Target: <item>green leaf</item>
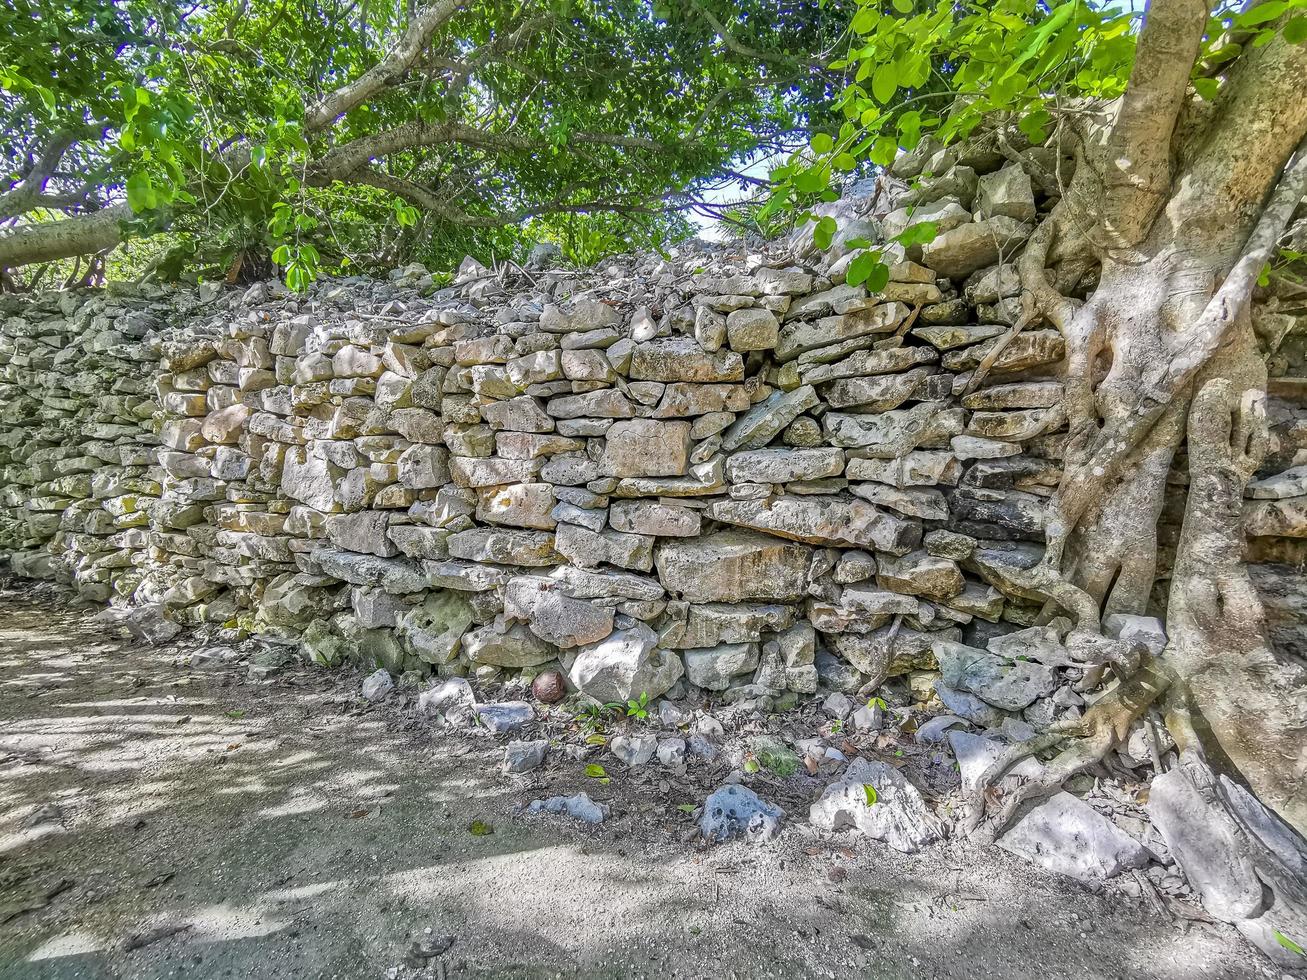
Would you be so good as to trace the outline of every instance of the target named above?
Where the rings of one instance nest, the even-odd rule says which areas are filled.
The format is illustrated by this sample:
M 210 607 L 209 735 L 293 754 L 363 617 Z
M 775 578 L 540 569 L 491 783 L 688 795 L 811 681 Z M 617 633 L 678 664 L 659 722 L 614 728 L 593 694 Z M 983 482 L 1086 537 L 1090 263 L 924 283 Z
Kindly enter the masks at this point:
M 677 810 L 687 814 L 692 813 L 697 809 L 696 805 L 687 803 L 688 804 L 681 804 L 676 807 Z
M 883 290 L 889 282 L 889 277 L 890 271 L 888 266 L 883 263 L 879 263 L 868 276 L 864 284 L 870 293 L 877 293 Z
M 468 831 L 471 835 L 480 837 L 493 834 L 494 830 L 492 825 L 481 820 L 477 819 L 472 821 L 468 827 Z
M 912 0 L 892 0 L 892 4 L 895 10 L 903 14 L 911 14 L 915 8 Z
M 880 12 L 869 5 L 860 9 L 851 22 L 850 28 L 855 34 L 867 35 L 873 30 L 880 18 Z
M 584 772 L 587 777 L 598 779 L 605 778 L 607 774 L 603 766 L 595 763 L 591 763 L 586 766 Z
M 882 167 L 886 167 L 893 163 L 898 151 L 898 144 L 896 138 L 889 136 L 880 136 L 876 140 L 869 155 L 871 162 Z
M 1307 956 L 1307 951 L 1300 945 L 1277 930 L 1273 930 L 1273 934 L 1277 942 L 1284 948 L 1300 956 Z
M 1248 27 L 1270 22 L 1279 18 L 1289 7 L 1287 0 L 1269 0 L 1267 2 L 1256 5 L 1232 18 L 1232 22 L 1239 27 Z
M 872 784 L 863 784 L 866 803 L 867 807 L 874 806 L 878 801 L 878 793 Z
M 846 151 L 835 156 L 832 162 L 832 167 L 836 170 L 843 172 L 850 172 L 856 169 L 857 165 L 857 159 L 851 154 Z
M 819 193 L 825 190 L 829 185 L 829 174 L 823 168 L 813 167 L 796 174 L 793 181 L 795 187 L 799 192 L 809 194 Z
M 817 133 L 811 138 L 810 145 L 814 153 L 822 154 L 828 154 L 834 149 L 834 141 L 831 135 L 824 133 Z
M 883 63 L 875 69 L 872 80 L 872 94 L 877 101 L 883 104 L 888 103 L 894 96 L 898 88 L 896 68 L 893 63 Z
M 1297 44 L 1307 42 L 1307 15 L 1299 14 L 1290 18 L 1283 27 L 1282 32 L 1286 42 Z
M 819 221 L 814 231 L 814 244 L 819 248 L 824 250 L 829 248 L 834 236 L 839 229 L 834 218 L 830 216 L 824 216 Z
M 881 263 L 881 254 L 877 251 L 868 250 L 860 253 L 850 262 L 846 270 L 846 283 L 851 286 L 863 285 L 872 273 Z
M 938 235 L 938 223 L 929 221 L 923 221 L 912 225 L 894 239 L 894 240 L 907 247 L 931 243 Z
M 152 209 L 156 206 L 157 196 L 149 174 L 142 171 L 138 171 L 129 177 L 126 185 L 127 203 L 134 213 L 139 214 Z

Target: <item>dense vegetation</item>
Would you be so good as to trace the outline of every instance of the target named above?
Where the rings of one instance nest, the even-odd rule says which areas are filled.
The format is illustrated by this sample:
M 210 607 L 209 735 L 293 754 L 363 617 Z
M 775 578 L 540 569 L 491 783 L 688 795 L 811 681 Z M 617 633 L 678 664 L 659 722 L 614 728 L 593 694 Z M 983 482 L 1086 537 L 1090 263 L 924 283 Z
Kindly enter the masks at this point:
M 293 286 L 326 269 L 384 269 L 413 259 L 448 268 L 469 251 L 482 257 L 518 255 L 530 241 L 557 240 L 576 260 L 587 261 L 632 242 L 655 242 L 686 233 L 688 214 L 720 214 L 727 197 L 755 191 L 758 181 L 731 169 L 751 155 L 795 146 L 837 89 L 838 77 L 820 58 L 846 28 L 849 11 L 813 0 L 740 4 L 711 0 L 519 3 L 502 0 L 444 0 L 421 7 L 373 0 L 231 0 L 190 7 L 146 0 L 0 3 L 0 30 L 9 53 L 0 72 L 0 123 L 7 134 L 0 183 L 0 269 L 107 251 L 121 240 L 166 232 L 161 241 L 134 250 L 138 272 L 147 261 L 171 276 L 185 271 L 265 273 L 272 254 Z

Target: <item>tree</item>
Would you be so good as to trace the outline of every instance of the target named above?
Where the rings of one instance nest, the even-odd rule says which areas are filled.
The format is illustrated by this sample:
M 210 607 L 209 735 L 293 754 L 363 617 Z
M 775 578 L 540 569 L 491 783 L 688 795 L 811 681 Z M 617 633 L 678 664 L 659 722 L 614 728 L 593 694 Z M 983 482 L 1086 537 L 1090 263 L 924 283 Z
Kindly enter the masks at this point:
M 18 138 L 5 147 L 7 179 L 0 181 L 0 269 L 107 251 L 126 240 L 168 232 L 171 271 L 274 253 L 292 285 L 303 285 L 322 265 L 382 268 L 415 257 L 455 264 L 465 251 L 510 253 L 522 243 L 525 224 L 542 237 L 559 237 L 566 216 L 615 215 L 651 239 L 675 229 L 674 217 L 693 209 L 719 211 L 700 194 L 712 182 L 757 183 L 730 170 L 737 156 L 790 144 L 831 73 L 813 57 L 842 33 L 848 14 L 810 0 L 781 4 L 686 0 L 652 6 L 640 0 L 527 0 L 435 0 L 423 6 L 372 0 L 288 0 L 279 4 L 229 0 L 188 8 L 147 0 L 79 0 L 55 6 L 20 2 L 0 8 L 0 27 L 14 56 L 0 71 L 0 123 Z
M 1307 675 L 1270 648 L 1260 603 L 1242 563 L 1242 491 L 1264 455 L 1266 368 L 1250 323 L 1253 294 L 1300 209 L 1307 183 L 1307 20 L 1303 3 L 1278 0 L 1212 7 L 1203 0 L 1153 0 L 1142 16 L 1078 2 L 998 1 L 982 5 L 893 0 L 892 9 L 864 2 L 852 21 L 847 53 L 831 66 L 846 73 L 840 129 L 813 137 L 814 164 L 796 158 L 780 170 L 774 208 L 830 198 L 831 175 L 863 166 L 890 167 L 901 148 L 921 154 L 966 138 L 979 139 L 1028 168 L 1033 181 L 1058 201 L 1018 259 L 1023 314 L 1000 346 L 1031 324 L 1057 327 L 1068 351 L 1065 402 L 1055 424 L 1069 427 L 1062 480 L 1048 506 L 1044 559 L 1019 577 L 1020 585 L 1046 600 L 1043 621 L 1069 617 L 1068 648 L 1117 682 L 1077 723 L 1010 750 L 990 768 L 971 802 L 973 828 L 996 834 L 1025 800 L 1054 790 L 1117 746 L 1149 705 L 1160 704 L 1181 756 L 1179 768 L 1156 777 L 1154 817 L 1208 908 L 1287 963 L 1302 964 L 1293 937 L 1307 936 L 1307 804 Z M 1101 635 L 1105 614 L 1144 614 L 1157 574 L 1157 529 L 1170 468 L 1187 436 L 1189 495 L 1167 606 L 1168 645 L 1151 661 Z M 1046 773 L 1002 794 L 995 784 L 1021 757 L 1058 748 Z M 883 262 L 871 248 L 849 266 L 851 280 L 875 280 Z M 828 242 L 835 230 L 826 220 L 816 239 Z M 1225 774 L 1239 774 L 1260 804 Z M 1033 142 L 1052 152 L 1019 153 Z

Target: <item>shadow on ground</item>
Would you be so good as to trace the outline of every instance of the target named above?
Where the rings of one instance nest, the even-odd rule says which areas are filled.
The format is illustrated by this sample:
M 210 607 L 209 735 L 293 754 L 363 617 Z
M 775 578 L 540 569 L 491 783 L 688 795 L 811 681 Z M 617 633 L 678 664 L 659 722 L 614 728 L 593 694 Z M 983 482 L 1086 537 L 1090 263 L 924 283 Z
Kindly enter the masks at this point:
M 502 744 L 435 733 L 356 697 L 357 678 L 306 670 L 256 684 L 234 668 L 193 672 L 179 656 L 116 639 L 86 613 L 61 609 L 54 600 L 0 594 L 0 978 L 309 977 L 973 977 L 1245 977 L 1262 975 L 1261 964 L 1230 929 L 1172 921 L 1116 895 L 1098 894 L 966 842 L 951 842 L 911 858 L 852 838 L 821 839 L 796 820 L 773 845 L 703 848 L 689 841 L 677 791 L 654 773 L 632 774 L 600 789 L 564 758 L 529 780 L 498 775 Z M 517 813 L 523 802 L 580 788 L 611 803 L 614 816 L 599 829 Z M 490 834 L 469 833 L 473 820 L 493 826 Z

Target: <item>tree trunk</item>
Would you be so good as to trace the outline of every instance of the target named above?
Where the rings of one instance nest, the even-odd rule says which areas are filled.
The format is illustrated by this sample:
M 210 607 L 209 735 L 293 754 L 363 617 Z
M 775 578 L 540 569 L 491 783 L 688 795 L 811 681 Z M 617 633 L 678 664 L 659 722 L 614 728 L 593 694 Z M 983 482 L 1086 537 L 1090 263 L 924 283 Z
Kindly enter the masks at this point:
M 1051 791 L 1122 743 L 1148 706 L 1165 700 L 1167 724 L 1179 749 L 1179 764 L 1154 778 L 1150 811 L 1181 868 L 1214 917 L 1233 923 L 1276 962 L 1301 967 L 1305 961 L 1289 947 L 1307 937 L 1307 710 L 1307 672 L 1278 658 L 1268 642 L 1261 605 L 1243 564 L 1242 492 L 1264 455 L 1266 368 L 1252 331 L 1249 307 L 1254 282 L 1301 200 L 1307 183 L 1307 100 L 1288 96 L 1289 87 L 1307 85 L 1307 52 L 1275 41 L 1254 52 L 1229 78 L 1217 111 L 1189 142 L 1166 153 L 1140 145 L 1150 126 L 1168 139 L 1185 100 L 1177 97 L 1174 74 L 1160 69 L 1145 26 L 1135 72 L 1161 87 L 1144 96 L 1127 94 L 1108 139 L 1081 138 L 1082 159 L 1064 199 L 1035 237 L 1020 270 L 1028 301 L 1062 332 L 1067 346 L 1065 406 L 1068 430 L 1062 481 L 1047 510 L 1045 558 L 1021 584 L 1048 597 L 1042 622 L 1072 617 L 1065 643 L 1080 659 L 1099 662 L 1083 686 L 1096 686 L 1110 671 L 1115 680 L 1079 720 L 1003 753 L 971 796 L 973 826 L 994 835 L 1032 798 Z M 1152 661 L 1100 635 L 1106 615 L 1145 613 L 1156 577 L 1158 525 L 1176 452 L 1187 440 L 1189 492 L 1170 588 L 1166 650 Z M 1073 260 L 1091 247 L 1102 265 L 1098 287 L 1082 306 L 1057 294 L 1045 258 L 1063 253 Z M 1060 746 L 1041 777 L 998 792 L 997 782 L 1020 758 Z M 1201 31 L 1206 9 L 1200 4 L 1189 29 Z

